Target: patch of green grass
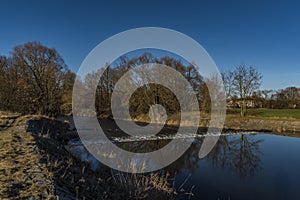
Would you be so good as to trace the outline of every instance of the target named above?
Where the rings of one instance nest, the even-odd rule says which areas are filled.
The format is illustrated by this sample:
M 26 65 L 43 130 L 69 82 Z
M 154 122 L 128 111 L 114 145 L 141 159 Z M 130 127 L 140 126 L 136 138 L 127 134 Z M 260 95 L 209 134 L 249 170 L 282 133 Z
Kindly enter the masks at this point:
M 246 116 L 252 117 L 275 118 L 285 118 L 296 119 L 300 119 L 300 109 L 268 109 L 264 108 L 256 109 L 251 108 L 253 109 L 247 109 L 246 112 Z M 227 109 L 227 114 L 232 115 L 238 115 L 240 114 L 240 110 L 239 108 L 236 108 L 232 109 Z

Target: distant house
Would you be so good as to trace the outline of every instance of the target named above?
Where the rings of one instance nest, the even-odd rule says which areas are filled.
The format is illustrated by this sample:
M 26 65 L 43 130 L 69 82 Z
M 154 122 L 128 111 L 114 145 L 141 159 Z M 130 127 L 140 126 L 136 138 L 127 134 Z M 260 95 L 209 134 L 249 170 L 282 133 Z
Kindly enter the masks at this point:
M 232 100 L 228 100 L 227 103 L 227 108 L 240 108 L 243 102 L 243 100 L 241 99 L 230 99 Z M 250 98 L 249 98 L 245 100 L 246 106 L 248 108 L 254 108 L 259 106 L 254 99 Z

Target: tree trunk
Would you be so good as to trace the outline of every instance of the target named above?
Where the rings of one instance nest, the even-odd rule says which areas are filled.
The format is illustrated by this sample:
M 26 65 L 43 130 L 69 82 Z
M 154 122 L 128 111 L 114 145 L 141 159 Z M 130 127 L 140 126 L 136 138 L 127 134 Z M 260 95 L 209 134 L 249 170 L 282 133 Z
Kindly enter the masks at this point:
M 244 117 L 245 115 L 246 105 L 245 104 L 245 100 L 243 100 L 241 105 L 240 108 L 240 113 L 241 117 Z

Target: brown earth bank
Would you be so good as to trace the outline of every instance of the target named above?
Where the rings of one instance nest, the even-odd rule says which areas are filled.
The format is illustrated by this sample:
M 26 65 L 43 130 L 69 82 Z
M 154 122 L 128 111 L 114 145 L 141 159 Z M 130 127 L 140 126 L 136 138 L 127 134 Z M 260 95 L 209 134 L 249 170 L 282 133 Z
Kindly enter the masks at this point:
M 240 117 L 229 115 L 227 115 L 225 119 L 224 126 L 222 127 L 224 130 L 247 131 L 267 132 L 276 133 L 284 135 L 296 135 L 300 134 L 300 119 L 282 118 L 270 118 L 264 117 L 266 118 L 258 117 Z M 206 114 L 206 115 L 200 117 L 199 128 L 208 128 L 210 124 L 210 116 Z M 179 121 L 180 116 L 176 115 L 170 118 L 166 123 L 171 126 L 178 126 L 180 122 Z M 145 117 L 137 118 L 136 121 L 144 121 Z M 180 124 L 184 126 L 189 126 L 188 122 L 184 122 Z
M 16 114 L 6 113 L 1 113 L 0 120 L 2 123 L 0 135 L 0 199 L 29 199 L 33 200 L 38 199 L 179 199 L 186 194 L 184 190 L 177 192 L 170 182 L 172 179 L 168 173 L 164 172 L 157 172 L 149 174 L 130 174 L 113 171 L 109 168 L 104 166 L 100 170 L 94 171 L 90 168 L 90 163 L 79 160 L 73 157 L 65 148 L 68 140 L 77 137 L 69 124 L 62 121 L 52 119 L 45 116 L 21 116 Z
M 238 117 L 226 117 L 223 128 L 226 130 L 226 129 L 230 130 L 251 131 L 266 132 L 277 133 L 283 135 L 294 135 L 296 136 L 300 134 L 300 120 L 291 119 L 261 118 L 254 118 L 246 117 L 242 118 Z M 209 119 L 201 119 L 200 126 L 201 127 L 208 127 L 209 125 Z
M 227 117 L 225 121 L 224 128 L 228 128 L 236 130 L 251 130 L 255 131 L 268 132 L 286 134 L 299 134 L 300 132 L 300 120 L 288 119 L 279 119 L 257 118 L 231 118 Z

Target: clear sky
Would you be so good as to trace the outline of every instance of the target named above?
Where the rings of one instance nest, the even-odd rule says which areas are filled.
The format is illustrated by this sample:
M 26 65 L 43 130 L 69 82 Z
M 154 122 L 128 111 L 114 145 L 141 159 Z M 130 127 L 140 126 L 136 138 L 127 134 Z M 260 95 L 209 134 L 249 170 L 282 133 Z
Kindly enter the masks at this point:
M 221 71 L 232 68 L 241 63 L 252 64 L 264 75 L 262 89 L 277 89 L 292 86 L 300 87 L 300 1 L 200 1 L 178 1 L 174 0 L 160 1 L 149 0 L 145 1 L 68 1 L 64 0 L 58 1 L 20 1 L 2 0 L 0 4 L 0 55 L 8 55 L 14 46 L 33 41 L 39 41 L 46 46 L 55 48 L 60 53 L 71 70 L 76 72 L 84 58 L 97 44 L 111 36 L 125 30 L 140 27 L 152 26 L 170 28 L 184 33 L 198 41 L 209 53 Z

